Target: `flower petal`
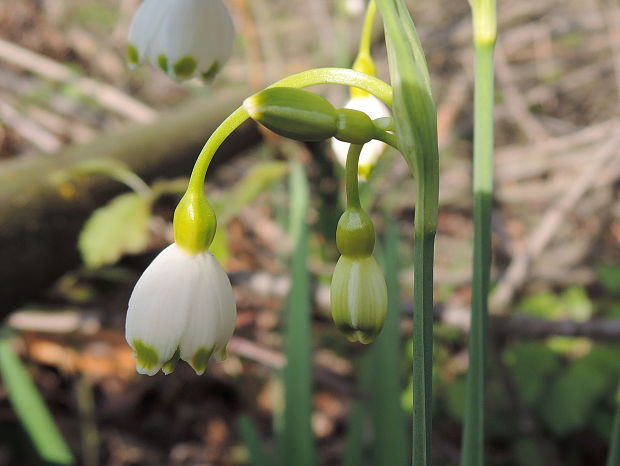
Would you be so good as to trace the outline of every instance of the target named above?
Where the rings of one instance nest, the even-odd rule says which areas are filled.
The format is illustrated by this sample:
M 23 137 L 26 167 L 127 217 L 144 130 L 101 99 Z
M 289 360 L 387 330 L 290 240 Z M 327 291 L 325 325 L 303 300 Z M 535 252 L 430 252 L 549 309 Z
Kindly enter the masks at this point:
M 199 268 L 200 284 L 196 288 L 190 307 L 186 326 L 181 339 L 181 358 L 188 362 L 198 374 L 203 373 L 211 353 L 216 352 L 216 357 L 220 356 L 235 328 L 236 314 L 236 306 L 231 285 L 227 275 L 215 257 L 208 251 L 195 256 L 194 260 Z
M 186 326 L 188 313 L 199 276 L 190 255 L 181 250 L 176 244 L 172 244 L 162 251 L 149 266 L 138 281 L 129 300 L 126 324 L 126 339 L 135 352 L 138 359 L 138 370 L 151 375 L 155 373 L 172 358 L 179 345 L 182 334 Z

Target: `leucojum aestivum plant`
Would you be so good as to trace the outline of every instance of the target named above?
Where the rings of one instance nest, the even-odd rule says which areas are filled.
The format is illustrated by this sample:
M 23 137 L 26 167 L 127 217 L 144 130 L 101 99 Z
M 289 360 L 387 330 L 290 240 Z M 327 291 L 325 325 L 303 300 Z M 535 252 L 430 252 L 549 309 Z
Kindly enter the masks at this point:
M 207 169 L 218 147 L 244 121 L 251 118 L 278 134 L 300 141 L 319 141 L 332 138 L 349 145 L 346 157 L 339 157 L 345 164 L 347 205 L 336 230 L 336 242 L 341 255 L 332 278 L 331 297 L 334 322 L 350 340 L 369 343 L 380 333 L 386 315 L 387 295 L 385 279 L 373 255 L 375 233 L 372 221 L 361 205 L 358 190 L 359 178 L 367 177 L 380 151 L 377 141 L 394 147 L 405 157 L 416 183 L 414 313 L 413 414 L 413 465 L 431 464 L 431 407 L 433 280 L 434 240 L 438 215 L 439 162 L 438 158 L 436 112 L 425 58 L 411 18 L 402 0 L 378 0 L 377 5 L 384 23 L 392 87 L 374 76 L 374 64 L 370 54 L 370 33 L 376 4 L 370 2 L 359 54 L 352 69 L 322 68 L 295 74 L 250 97 L 215 130 L 197 158 L 187 189 L 174 214 L 174 244 L 165 249 L 147 269 L 136 285 L 129 303 L 126 330 L 127 340 L 135 352 L 138 372 L 152 375 L 160 371 L 171 372 L 180 359 L 187 361 L 198 374 L 203 373 L 212 354 L 217 359 L 225 357 L 226 345 L 233 331 L 236 311 L 230 282 L 209 249 L 216 227 L 215 215 L 205 197 L 204 182 Z M 183 0 L 170 1 L 145 0 L 135 15 L 131 28 L 128 56 L 131 65 L 148 60 L 178 80 L 199 75 L 211 79 L 230 53 L 229 34 L 221 32 L 230 22 L 219 1 Z M 347 108 L 335 109 L 328 101 L 304 88 L 318 84 L 340 84 L 352 89 L 352 99 Z M 286 464 L 313 464 L 308 457 L 288 458 Z M 222 45 L 222 54 L 214 44 Z M 343 149 L 335 145 L 336 154 Z M 212 32 L 206 24 L 215 25 Z
M 187 361 L 198 375 L 203 373 L 211 356 L 222 359 L 235 326 L 236 308 L 232 288 L 225 272 L 209 250 L 217 225 L 215 215 L 206 198 L 204 185 L 207 169 L 219 146 L 249 117 L 279 135 L 299 141 L 331 141 L 334 154 L 345 167 L 346 208 L 336 229 L 336 243 L 340 256 L 330 284 L 333 321 L 349 340 L 370 343 L 380 334 L 387 314 L 389 290 L 382 271 L 374 257 L 375 229 L 359 198 L 359 183 L 366 179 L 386 146 L 394 147 L 405 158 L 415 182 L 414 320 L 413 325 L 413 429 L 411 459 L 414 466 L 427 466 L 432 463 L 431 444 L 432 422 L 433 280 L 434 244 L 438 218 L 439 165 L 436 110 L 425 57 L 405 0 L 373 0 L 369 1 L 358 55 L 351 69 L 321 68 L 294 74 L 247 98 L 213 133 L 198 156 L 187 189 L 174 213 L 174 243 L 163 251 L 144 272 L 130 298 L 126 329 L 127 340 L 134 351 L 139 373 L 172 372 L 180 359 Z M 484 379 L 487 301 L 489 287 L 493 130 L 493 50 L 496 32 L 495 0 L 471 0 L 475 51 L 474 234 L 473 295 L 465 421 L 461 462 L 465 466 L 484 465 Z M 128 51 L 130 65 L 148 61 L 176 79 L 199 77 L 211 80 L 232 53 L 233 25 L 222 0 L 144 0 L 132 21 Z M 316 465 L 310 425 L 309 384 L 298 380 L 310 378 L 310 353 L 303 353 L 292 368 L 300 372 L 287 380 L 304 392 L 306 407 L 286 406 L 296 414 L 284 415 L 282 451 L 276 460 L 263 449 L 255 433 L 243 422 L 241 428 L 254 464 Z M 377 78 L 370 50 L 371 29 L 378 8 L 384 25 L 391 85 Z M 335 108 L 328 100 L 304 88 L 320 84 L 338 84 L 350 88 L 351 98 L 344 108 Z M 300 241 L 293 262 L 293 273 L 306 274 L 303 231 L 298 228 L 293 236 Z M 293 281 L 293 296 L 308 294 L 308 283 L 303 280 Z M 303 195 L 292 214 L 304 224 Z M 346 457 L 342 464 L 359 464 L 364 460 L 353 455 Z M 303 189 L 303 181 L 292 190 L 291 197 L 296 198 Z M 295 169 L 290 179 L 303 180 L 303 173 Z M 397 458 L 388 447 L 384 448 L 385 458 Z M 295 343 L 309 346 L 307 334 Z

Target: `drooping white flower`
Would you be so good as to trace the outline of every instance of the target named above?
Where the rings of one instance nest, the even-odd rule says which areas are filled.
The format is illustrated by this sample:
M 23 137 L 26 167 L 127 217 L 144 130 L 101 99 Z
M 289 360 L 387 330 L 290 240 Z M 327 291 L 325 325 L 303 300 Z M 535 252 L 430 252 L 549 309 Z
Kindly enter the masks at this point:
M 367 93 L 366 95 L 353 97 L 346 103 L 345 108 L 356 110 L 363 112 L 373 120 L 391 116 L 388 109 L 379 99 Z M 364 145 L 359 160 L 358 170 L 360 178 L 366 180 L 380 157 L 386 149 L 386 145 L 382 142 L 376 140 L 372 140 Z M 345 167 L 349 147 L 349 143 L 332 138 L 332 149 L 338 161 Z
M 221 0 L 144 0 L 133 17 L 129 32 L 128 59 L 131 66 L 145 61 L 159 67 L 174 79 L 187 79 L 199 75 L 210 80 L 231 56 L 234 37 L 234 26 L 228 10 Z
M 333 320 L 336 325 L 347 337 L 351 341 L 366 343 L 373 341 L 382 329 L 387 314 L 387 288 L 383 274 L 373 255 L 353 257 L 342 255 L 337 262 L 333 275 L 331 285 L 331 304 Z
M 227 275 L 213 255 L 207 251 L 192 255 L 186 252 L 175 243 L 162 251 L 147 268 L 136 284 L 129 301 L 126 323 L 126 339 L 134 351 L 137 360 L 136 369 L 140 374 L 155 375 L 161 368 L 165 374 L 171 372 L 179 358 L 187 361 L 199 375 L 203 373 L 212 353 L 218 361 L 226 357 L 226 346 L 235 328 L 236 307 L 231 285 Z

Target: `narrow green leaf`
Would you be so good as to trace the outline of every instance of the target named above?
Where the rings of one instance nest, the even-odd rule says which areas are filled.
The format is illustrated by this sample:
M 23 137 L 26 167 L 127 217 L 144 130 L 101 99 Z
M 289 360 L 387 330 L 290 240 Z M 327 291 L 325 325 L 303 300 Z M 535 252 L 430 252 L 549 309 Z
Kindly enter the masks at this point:
M 368 463 L 370 459 L 366 448 L 366 444 L 364 434 L 367 430 L 365 425 L 368 421 L 369 403 L 372 403 L 372 399 L 368 396 L 374 388 L 373 383 L 376 375 L 373 371 L 373 364 L 372 355 L 367 352 L 358 360 L 357 369 L 358 376 L 356 385 L 360 393 L 352 402 L 347 429 L 343 462 L 343 466 L 362 466 Z
M 78 239 L 78 248 L 87 267 L 94 268 L 113 263 L 119 260 L 122 255 L 141 252 L 146 246 L 149 239 L 149 225 L 151 204 L 149 198 L 133 193 L 126 193 L 115 198 L 108 204 L 96 210 L 86 223 Z
M 429 75 L 423 52 L 412 20 L 403 0 L 376 0 L 384 22 L 391 80 L 394 91 L 393 109 L 398 147 L 409 165 L 416 184 L 415 246 L 414 263 L 414 319 L 413 342 L 414 348 L 413 371 L 413 445 L 412 460 L 414 466 L 430 466 L 432 461 L 431 448 L 432 414 L 433 276 L 434 244 L 438 214 L 439 165 L 438 156 L 436 107 L 431 94 Z
M 607 461 L 607 466 L 620 466 L 620 403 L 616 395 L 616 411 L 612 428 L 609 451 Z
M 248 450 L 250 458 L 250 464 L 253 466 L 272 466 L 274 463 L 272 458 L 265 449 L 261 439 L 254 424 L 249 416 L 245 415 L 241 415 L 238 420 L 239 432 L 244 444 Z
M 7 329 L 0 329 L 0 373 L 10 401 L 20 421 L 32 442 L 36 452 L 43 462 L 54 465 L 67 465 L 74 464 L 74 459 L 68 447 L 64 441 L 35 385 L 29 375 L 26 369 L 11 347 Z
M 388 225 L 384 248 L 385 254 L 384 268 L 388 292 L 388 310 L 383 330 L 370 349 L 370 363 L 365 367 L 371 374 L 371 411 L 375 446 L 374 465 L 404 465 L 408 463 L 407 421 L 401 403 L 401 395 L 404 388 L 401 370 L 402 341 L 400 331 L 400 299 L 398 279 L 398 237 L 395 223 L 391 221 Z
M 285 353 L 288 361 L 283 374 L 285 399 L 284 420 L 281 441 L 281 450 L 285 465 L 306 466 L 313 466 L 317 464 L 311 421 L 312 407 L 311 391 L 312 387 L 310 286 L 307 266 L 308 244 L 308 234 L 307 217 L 309 202 L 309 190 L 303 167 L 295 163 L 290 170 L 290 230 L 294 247 L 291 267 L 292 271 L 292 284 L 289 296 L 285 332 L 286 340 Z

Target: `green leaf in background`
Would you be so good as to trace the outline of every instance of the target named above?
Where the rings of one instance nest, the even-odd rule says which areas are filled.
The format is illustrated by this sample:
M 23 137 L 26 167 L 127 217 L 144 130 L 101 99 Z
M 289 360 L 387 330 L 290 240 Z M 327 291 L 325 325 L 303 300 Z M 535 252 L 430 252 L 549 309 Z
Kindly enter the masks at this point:
M 388 311 L 382 332 L 369 350 L 369 363 L 364 366 L 370 373 L 370 395 L 371 415 L 375 444 L 374 465 L 404 465 L 408 463 L 408 448 L 407 423 L 401 402 L 401 395 L 404 388 L 401 367 L 402 341 L 400 327 L 400 296 L 398 278 L 398 236 L 395 224 L 392 220 L 388 225 L 384 249 L 385 253 L 384 268 L 388 293 Z
M 249 454 L 250 464 L 253 466 L 273 466 L 273 460 L 265 449 L 263 444 L 254 424 L 249 416 L 243 415 L 239 417 L 238 422 L 239 432 L 244 444 L 248 450 Z
M 516 466 L 546 466 L 545 458 L 541 456 L 539 446 L 536 441 L 536 440 L 530 437 L 523 437 L 515 440 L 511 445 L 511 453 L 513 464 Z
M 607 384 L 606 376 L 582 359 L 572 364 L 565 372 L 552 382 L 551 386 L 541 407 L 541 416 L 554 433 L 561 436 L 577 431 L 588 423 L 594 406 L 605 392 Z
M 13 350 L 9 340 L 8 329 L 0 329 L 0 374 L 10 402 L 41 460 L 47 464 L 60 465 L 69 465 L 74 464 L 73 456 L 57 428 L 41 396 L 23 364 Z
M 212 242 L 209 249 L 212 253 L 218 260 L 222 264 L 226 264 L 232 255 L 229 245 L 228 234 L 225 226 L 218 226 L 216 231 Z
M 262 193 L 266 191 L 283 178 L 287 173 L 290 165 L 286 162 L 272 161 L 257 163 L 251 169 L 232 189 L 228 190 L 226 194 L 213 202 L 213 206 L 218 216 L 219 221 L 223 226 L 230 221 L 233 217 L 237 216 L 240 210 L 253 201 Z
M 78 239 L 78 247 L 87 268 L 95 268 L 117 262 L 124 254 L 138 253 L 146 247 L 149 239 L 149 224 L 151 213 L 151 203 L 149 199 L 134 193 L 126 193 L 115 198 L 106 205 L 96 210 L 86 223 Z
M 600 265 L 596 270 L 597 277 L 599 281 L 606 291 L 613 294 L 620 295 L 620 265 L 609 264 L 607 265 Z
M 620 466 L 620 391 L 618 391 L 615 397 L 616 411 L 614 417 L 613 424 L 611 432 L 610 444 L 607 461 L 607 466 Z
M 312 407 L 311 312 L 310 279 L 306 262 L 308 254 L 308 226 L 307 217 L 309 205 L 309 189 L 303 167 L 299 164 L 293 164 L 290 175 L 290 231 L 294 246 L 291 266 L 292 276 L 292 283 L 288 301 L 285 330 L 287 363 L 283 373 L 285 405 L 280 443 L 284 466 L 316 466 L 316 453 L 311 423 Z
M 543 344 L 532 342 L 516 343 L 506 350 L 504 357 L 505 362 L 511 370 L 520 395 L 523 400 L 531 405 L 538 403 L 548 386 L 550 376 L 560 368 L 560 357 Z

